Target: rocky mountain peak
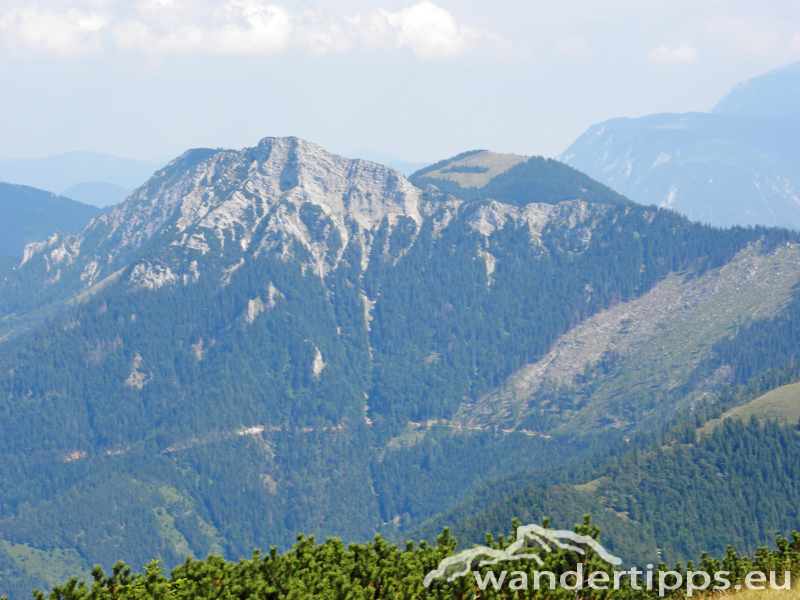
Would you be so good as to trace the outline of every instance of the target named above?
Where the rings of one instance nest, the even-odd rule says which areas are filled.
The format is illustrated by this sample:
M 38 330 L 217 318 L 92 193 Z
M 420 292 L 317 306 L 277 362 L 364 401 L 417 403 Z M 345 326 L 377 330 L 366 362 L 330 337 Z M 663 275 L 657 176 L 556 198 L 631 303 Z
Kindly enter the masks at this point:
M 141 248 L 158 236 L 164 236 L 167 246 L 191 254 L 178 261 L 187 265 L 210 252 L 226 255 L 232 268 L 243 259 L 242 253 L 259 254 L 277 249 L 284 258 L 295 254 L 296 247 L 304 247 L 310 268 L 322 276 L 337 262 L 354 234 L 367 250 L 374 230 L 386 217 L 390 222 L 403 215 L 421 225 L 420 191 L 398 172 L 390 168 L 359 159 L 355 160 L 339 157 L 314 144 L 295 137 L 279 138 L 267 137 L 255 147 L 238 151 L 199 149 L 187 151 L 158 172 L 119 206 L 98 218 L 77 235 L 56 238 L 26 248 L 23 265 L 37 263 L 47 272 L 50 284 L 69 281 L 85 290 L 127 265 Z M 152 287 L 181 279 L 175 273 L 175 266 L 142 264 L 134 266 L 132 283 Z M 196 267 L 190 277 L 198 277 Z
M 583 251 L 591 238 L 595 221 L 606 213 L 609 205 L 628 201 L 565 165 L 538 157 L 528 159 L 475 151 L 460 156 L 483 164 L 437 165 L 444 174 L 468 175 L 499 172 L 481 187 L 461 187 L 449 179 L 435 178 L 412 182 L 393 169 L 369 161 L 338 156 L 297 137 L 267 137 L 254 147 L 239 150 L 197 149 L 187 151 L 160 170 L 115 209 L 96 218 L 78 234 L 54 237 L 26 248 L 23 261 L 5 285 L 4 305 L 20 319 L 28 313 L 50 314 L 66 304 L 95 293 L 117 278 L 132 290 L 192 284 L 202 280 L 227 286 L 236 272 L 258 258 L 267 256 L 298 265 L 302 271 L 324 279 L 344 260 L 364 273 L 376 255 L 393 266 L 409 251 L 428 222 L 435 236 L 458 222 L 484 237 L 475 256 L 485 262 L 490 279 L 498 261 L 489 250 L 491 236 L 507 227 L 527 229 L 531 244 L 539 246 L 545 229 L 557 235 L 574 251 Z M 6 331 L 18 330 L 13 321 L 6 323 Z

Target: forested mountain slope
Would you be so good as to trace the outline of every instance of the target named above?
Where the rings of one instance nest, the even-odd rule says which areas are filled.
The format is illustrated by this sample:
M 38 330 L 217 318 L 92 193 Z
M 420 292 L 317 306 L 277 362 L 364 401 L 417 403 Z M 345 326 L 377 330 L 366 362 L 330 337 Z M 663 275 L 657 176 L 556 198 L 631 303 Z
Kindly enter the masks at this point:
M 618 427 L 603 426 L 620 404 L 589 399 L 598 428 L 568 426 L 579 409 L 530 395 L 515 418 L 486 402 L 479 420 L 465 424 L 462 411 L 506 390 L 507 379 L 543 359 L 563 336 L 592 317 L 691 281 L 724 272 L 724 284 L 750 289 L 745 271 L 793 263 L 797 238 L 787 231 L 756 229 L 719 230 L 690 222 L 672 211 L 637 206 L 555 161 L 539 161 L 522 179 L 526 195 L 502 200 L 446 194 L 431 183 L 423 192 L 395 171 L 364 161 L 343 159 L 296 138 L 266 138 L 256 147 L 239 151 L 191 150 L 172 162 L 120 205 L 78 233 L 27 248 L 23 264 L 0 285 L 0 309 L 10 330 L 19 319 L 55 314 L 46 324 L 0 344 L 0 560 L 5 588 L 60 579 L 36 566 L 41 557 L 61 566 L 146 562 L 156 554 L 169 565 L 213 551 L 234 558 L 249 555 L 253 546 L 287 546 L 299 531 L 363 541 L 379 530 L 398 532 L 448 509 L 490 478 L 525 470 L 547 469 L 593 455 L 620 439 L 653 426 L 686 404 L 695 372 L 681 374 L 670 395 L 657 398 L 659 417 L 650 419 L 656 398 L 626 400 Z M 770 314 L 785 307 L 797 272 L 785 265 L 739 313 Z M 603 363 L 587 353 L 583 370 L 587 380 Z M 633 326 L 636 344 L 644 344 L 650 333 Z M 697 373 L 717 372 L 710 354 Z M 712 327 L 705 343 L 716 343 L 722 334 Z
M 677 414 L 662 427 L 635 435 L 568 468 L 553 469 L 545 473 L 520 473 L 495 481 L 449 511 L 417 529 L 415 533 L 430 538 L 445 525 L 452 525 L 462 543 L 479 542 L 485 531 L 493 529 L 512 516 L 525 520 L 549 514 L 557 526 L 567 526 L 581 509 L 592 513 L 608 537 L 610 548 L 628 560 L 640 563 L 658 560 L 686 562 L 704 551 L 720 557 L 730 544 L 752 554 L 776 535 L 790 535 L 800 524 L 797 513 L 800 454 L 800 417 L 799 406 L 800 296 L 794 293 L 788 305 L 773 315 L 745 322 L 709 347 L 708 356 L 694 364 L 695 373 L 725 372 L 728 385 L 721 385 L 693 400 L 689 411 Z M 612 370 L 599 373 L 602 381 L 620 376 Z
M 730 419 L 696 440 L 694 427 L 683 436 L 660 437 L 655 443 L 617 450 L 617 455 L 606 455 L 578 477 L 555 473 L 501 480 L 413 533 L 430 539 L 441 526 L 451 524 L 455 535 L 467 547 L 482 540 L 486 531 L 495 530 L 513 516 L 525 522 L 536 522 L 544 515 L 552 517 L 555 527 L 568 527 L 582 512 L 591 513 L 607 537 L 607 547 L 629 563 L 640 564 L 662 560 L 669 563 L 690 561 L 706 550 L 711 556 L 723 556 L 729 544 L 751 555 L 778 535 L 790 536 L 798 527 L 800 441 L 796 422 L 790 428 L 768 421 L 747 423 Z
M 786 245 L 769 251 L 759 243 L 740 252 L 735 258 L 720 268 L 690 274 L 671 274 L 637 299 L 598 312 L 559 338 L 546 355 L 520 369 L 493 391 L 472 402 L 463 403 L 455 419 L 467 427 L 492 425 L 545 433 L 568 432 L 577 436 L 603 429 L 626 431 L 644 427 L 653 428 L 666 422 L 680 408 L 689 407 L 722 384 L 741 382 L 742 362 L 756 359 L 746 354 L 737 358 L 715 356 L 715 351 L 741 324 L 793 310 L 795 289 L 800 275 L 800 246 Z M 794 358 L 776 354 L 774 358 L 779 365 Z
M 591 203 L 630 204 L 629 200 L 580 172 L 551 159 L 502 154 L 481 150 L 476 150 L 462 153 L 454 157 L 436 163 L 418 171 L 410 177 L 411 182 L 424 190 L 429 184 L 465 200 L 498 200 L 520 207 L 532 203 L 554 204 L 579 198 Z

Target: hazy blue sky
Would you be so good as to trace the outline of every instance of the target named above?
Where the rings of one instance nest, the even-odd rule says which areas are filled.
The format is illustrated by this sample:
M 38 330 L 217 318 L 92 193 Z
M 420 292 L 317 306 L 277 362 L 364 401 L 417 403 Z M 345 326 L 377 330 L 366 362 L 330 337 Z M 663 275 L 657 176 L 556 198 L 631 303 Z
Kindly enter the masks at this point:
M 243 148 L 268 135 L 298 135 L 339 153 L 368 148 L 414 161 L 431 161 L 473 148 L 552 156 L 562 151 L 591 124 L 610 118 L 664 112 L 708 111 L 737 82 L 800 59 L 800 0 L 745 1 L 741 0 L 574 0 L 570 1 L 334 0 L 315 2 L 284 0 L 133 0 L 0 0 L 0 158 L 39 157 L 71 150 L 91 150 L 142 159 L 175 155 L 192 146 Z

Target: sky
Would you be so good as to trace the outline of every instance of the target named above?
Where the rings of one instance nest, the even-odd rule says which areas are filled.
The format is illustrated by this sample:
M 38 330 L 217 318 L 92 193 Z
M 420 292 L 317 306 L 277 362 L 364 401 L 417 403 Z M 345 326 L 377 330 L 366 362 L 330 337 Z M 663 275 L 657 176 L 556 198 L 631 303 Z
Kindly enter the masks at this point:
M 381 152 L 412 162 L 431 162 L 477 147 L 516 154 L 556 156 L 592 124 L 616 117 L 636 117 L 663 112 L 708 111 L 737 83 L 800 59 L 800 0 L 607 0 L 481 0 L 324 0 L 320 2 L 285 0 L 0 0 L 0 158 L 35 158 L 78 149 L 137 159 L 170 158 L 192 147 L 239 148 L 255 145 L 262 137 L 296 135 L 338 153 Z

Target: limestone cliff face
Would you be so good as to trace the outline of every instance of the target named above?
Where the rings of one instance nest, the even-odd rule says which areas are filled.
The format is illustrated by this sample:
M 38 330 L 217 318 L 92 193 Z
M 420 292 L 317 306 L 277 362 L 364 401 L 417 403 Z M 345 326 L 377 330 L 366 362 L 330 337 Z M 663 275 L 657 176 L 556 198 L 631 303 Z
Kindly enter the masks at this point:
M 294 255 L 294 246 L 305 247 L 305 262 L 321 277 L 337 262 L 354 234 L 364 246 L 368 244 L 372 233 L 384 218 L 409 217 L 419 226 L 423 220 L 419 211 L 420 191 L 395 170 L 362 160 L 351 160 L 334 155 L 313 144 L 294 138 L 266 138 L 255 149 L 217 155 L 205 169 L 199 184 L 183 198 L 175 229 L 181 235 L 180 246 L 204 253 L 211 251 L 211 244 L 221 250 L 228 244 L 236 245 L 242 252 L 250 250 L 254 256 L 275 251 L 285 256 Z
M 464 219 L 470 227 L 485 236 L 509 224 L 528 226 L 533 244 L 547 224 L 589 242 L 593 217 L 605 211 L 604 205 L 588 205 L 578 199 L 554 205 L 529 204 L 524 209 L 493 200 L 465 213 L 464 203 L 433 188 L 424 193 L 395 170 L 374 163 L 337 156 L 312 143 L 293 137 L 264 139 L 255 147 L 239 151 L 198 149 L 188 151 L 163 168 L 113 210 L 96 218 L 80 233 L 66 237 L 58 236 L 26 248 L 20 276 L 40 279 L 41 286 L 62 299 L 81 294 L 110 277 L 122 275 L 133 289 L 156 289 L 166 285 L 188 285 L 205 276 L 218 277 L 223 285 L 244 262 L 267 254 L 301 262 L 304 270 L 323 278 L 339 263 L 346 248 L 355 242 L 361 249 L 361 269 L 366 269 L 378 228 L 386 221 L 389 237 L 401 218 L 418 231 L 427 219 L 437 231 L 450 225 L 454 219 Z
M 305 260 L 314 271 L 323 276 L 336 262 L 354 234 L 366 246 L 374 230 L 384 218 L 408 217 L 421 225 L 420 191 L 395 170 L 363 160 L 350 160 L 330 153 L 316 145 L 294 138 L 264 138 L 257 147 L 236 151 L 191 150 L 178 157 L 112 211 L 99 217 L 80 233 L 66 237 L 55 236 L 44 243 L 28 245 L 22 265 L 43 264 L 52 284 L 72 282 L 79 289 L 88 288 L 128 264 L 137 252 L 156 237 L 175 238 L 167 243 L 186 250 L 187 259 L 178 274 L 175 264 L 154 264 L 150 261 L 135 265 L 130 276 L 132 284 L 151 288 L 170 283 L 195 279 L 198 275 L 197 265 L 191 270 L 191 263 L 212 252 L 231 258 L 233 268 L 246 250 L 255 255 L 276 251 L 287 257 L 294 254 L 298 246 L 306 248 Z M 313 230 L 314 222 L 321 222 L 318 230 Z

